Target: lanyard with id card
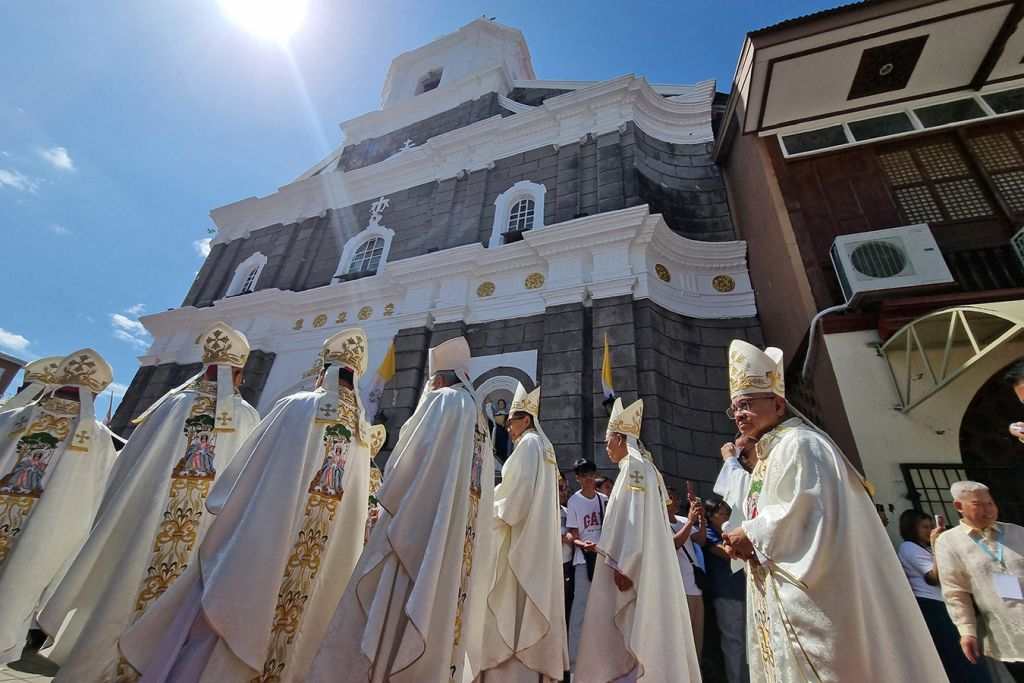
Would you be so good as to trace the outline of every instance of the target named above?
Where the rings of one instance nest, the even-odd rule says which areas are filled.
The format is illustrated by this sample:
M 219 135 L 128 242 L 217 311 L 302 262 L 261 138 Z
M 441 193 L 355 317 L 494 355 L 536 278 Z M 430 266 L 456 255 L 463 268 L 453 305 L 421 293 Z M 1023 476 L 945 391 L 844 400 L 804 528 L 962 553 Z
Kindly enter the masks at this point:
M 1024 600 L 1020 578 L 1012 574 L 1007 573 L 1003 557 L 1005 547 L 1003 542 L 1004 530 L 1000 528 L 997 543 L 997 551 L 994 555 L 989 548 L 973 536 L 969 536 L 977 545 L 999 565 L 1000 570 L 992 573 L 995 590 L 999 598 L 1013 600 Z

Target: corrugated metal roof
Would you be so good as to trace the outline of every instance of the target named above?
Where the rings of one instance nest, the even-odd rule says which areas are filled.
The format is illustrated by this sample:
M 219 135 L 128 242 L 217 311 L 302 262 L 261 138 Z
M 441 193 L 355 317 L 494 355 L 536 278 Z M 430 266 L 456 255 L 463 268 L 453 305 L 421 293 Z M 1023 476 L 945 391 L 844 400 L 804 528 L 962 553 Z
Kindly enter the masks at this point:
M 797 17 L 788 19 L 778 23 L 752 31 L 747 34 L 751 37 L 811 22 L 832 16 L 841 14 L 865 7 L 892 2 L 892 0 L 859 0 L 861 1 L 846 4 Z

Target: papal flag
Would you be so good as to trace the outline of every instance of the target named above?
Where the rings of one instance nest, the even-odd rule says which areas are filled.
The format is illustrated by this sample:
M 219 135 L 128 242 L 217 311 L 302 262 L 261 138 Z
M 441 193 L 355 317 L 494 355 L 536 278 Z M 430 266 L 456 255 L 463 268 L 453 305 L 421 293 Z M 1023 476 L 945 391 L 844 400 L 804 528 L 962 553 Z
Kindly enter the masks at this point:
M 608 400 L 614 400 L 615 396 L 613 386 L 612 370 L 607 333 L 606 331 L 604 334 L 604 352 L 601 377 L 602 389 L 604 394 Z
M 363 404 L 367 420 L 372 422 L 378 411 L 385 386 L 392 378 L 396 372 L 394 340 L 392 342 L 373 379 L 369 384 L 363 399 Z

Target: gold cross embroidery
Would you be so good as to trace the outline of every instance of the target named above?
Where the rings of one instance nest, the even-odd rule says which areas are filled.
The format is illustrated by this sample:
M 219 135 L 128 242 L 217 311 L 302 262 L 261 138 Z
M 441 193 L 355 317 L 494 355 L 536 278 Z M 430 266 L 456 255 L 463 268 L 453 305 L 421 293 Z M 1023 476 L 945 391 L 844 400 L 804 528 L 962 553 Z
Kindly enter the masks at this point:
M 319 411 L 325 416 L 323 417 L 327 417 L 331 415 L 334 409 L 332 405 L 324 405 Z
M 638 485 L 644 481 L 644 476 L 640 472 L 636 471 L 629 475 L 634 484 Z
M 80 431 L 75 435 L 75 439 L 79 445 L 86 443 L 90 439 L 90 435 L 85 431 Z
M 221 426 L 225 426 L 231 423 L 232 419 L 227 411 L 223 411 L 217 419 Z

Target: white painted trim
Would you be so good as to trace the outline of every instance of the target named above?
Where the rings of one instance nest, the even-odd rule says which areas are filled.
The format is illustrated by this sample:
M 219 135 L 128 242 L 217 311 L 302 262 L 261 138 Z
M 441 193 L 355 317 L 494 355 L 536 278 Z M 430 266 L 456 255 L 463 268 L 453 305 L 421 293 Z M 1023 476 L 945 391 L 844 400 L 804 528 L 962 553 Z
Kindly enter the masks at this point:
M 333 172 L 309 177 L 279 189 L 275 194 L 262 198 L 250 198 L 212 210 L 211 216 L 220 230 L 212 243 L 228 242 L 254 230 L 279 223 L 289 225 L 327 210 L 342 208 L 361 201 L 440 179 L 453 177 L 462 170 L 483 169 L 496 160 L 548 145 L 573 143 L 588 133 L 596 135 L 617 130 L 624 122 L 633 121 L 644 132 L 663 141 L 681 144 L 705 143 L 713 141 L 711 126 L 711 97 L 702 95 L 680 101 L 667 100 L 656 93 L 644 79 L 625 76 L 550 99 L 528 112 L 506 117 L 496 116 L 435 137 L 401 155 L 394 156 L 375 164 L 348 172 Z M 428 97 L 438 92 L 440 88 L 419 97 Z
M 140 359 L 144 365 L 198 362 L 199 353 L 194 336 L 219 319 L 246 334 L 252 348 L 289 355 L 301 351 L 304 367 L 291 369 L 274 384 L 283 390 L 298 380 L 289 373 L 306 371 L 324 339 L 347 326 L 361 326 L 370 338 L 384 340 L 370 350 L 372 368 L 379 364 L 388 343 L 400 328 L 431 327 L 436 322 L 460 320 L 472 324 L 543 314 L 547 306 L 631 294 L 637 299 L 647 299 L 672 312 L 700 319 L 754 318 L 757 311 L 747 269 L 745 241 L 703 242 L 683 238 L 670 230 L 661 215 L 651 215 L 646 205 L 576 219 L 525 233 L 524 240 L 493 250 L 476 243 L 389 263 L 381 275 L 297 292 L 266 288 L 242 297 L 225 298 L 203 308 L 184 307 L 139 318 L 154 338 L 150 349 Z M 737 283 L 733 292 L 721 293 L 712 288 L 713 277 L 727 274 Z M 539 289 L 525 289 L 525 277 L 534 272 L 544 275 L 545 284 Z M 496 284 L 493 296 L 478 297 L 477 288 L 486 281 Z M 654 272 L 658 262 L 671 272 L 671 282 L 662 282 Z M 358 320 L 357 312 L 366 305 L 374 310 L 367 320 Z M 323 327 L 313 327 L 314 318 L 323 313 L 328 317 Z M 388 303 L 395 305 L 390 316 L 382 315 Z M 335 323 L 339 312 L 346 312 L 346 322 Z M 292 329 L 298 318 L 304 319 L 300 330 Z
M 474 389 L 481 401 L 485 400 L 488 395 L 496 391 L 507 391 L 514 395 L 519 384 L 519 380 L 505 375 L 499 375 L 486 380 L 478 387 Z
M 256 275 L 252 283 L 250 292 L 254 291 L 262 271 L 266 264 L 268 259 L 265 255 L 257 251 L 236 267 L 234 274 L 225 294 L 225 296 L 234 296 L 242 293 L 242 287 L 249 274 L 253 267 L 258 267 Z
M 376 271 L 378 275 L 384 271 L 389 254 L 392 241 L 395 231 L 380 224 L 368 227 L 348 240 L 344 245 L 337 269 L 332 279 L 346 274 L 358 247 L 371 239 L 380 238 L 384 240 L 383 251 Z
M 547 189 L 545 185 L 525 180 L 516 183 L 497 197 L 494 203 L 495 207 L 491 236 L 488 245 L 489 249 L 502 245 L 502 234 L 507 228 L 511 209 L 519 202 L 525 199 L 531 199 L 534 203 L 534 221 L 531 229 L 540 229 L 545 227 L 544 218 L 544 202 Z
M 692 84 L 651 84 L 652 89 L 660 95 L 671 97 L 686 97 L 693 96 L 704 97 L 709 96 L 713 98 L 715 92 L 716 82 L 713 78 Z M 525 89 L 578 90 L 600 83 L 600 81 L 564 80 L 529 80 L 517 79 L 512 82 L 514 88 Z
M 469 376 L 474 381 L 488 371 L 502 367 L 518 369 L 528 376 L 535 385 L 537 381 L 537 370 L 538 352 L 535 348 L 530 350 L 483 356 L 473 356 L 470 361 Z M 510 390 L 514 393 L 516 387 L 514 383 Z M 518 379 L 513 381 L 518 383 Z
M 533 110 L 534 106 L 523 104 L 504 96 L 498 95 L 498 101 L 499 105 L 512 112 L 517 113 L 522 113 Z

